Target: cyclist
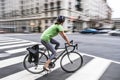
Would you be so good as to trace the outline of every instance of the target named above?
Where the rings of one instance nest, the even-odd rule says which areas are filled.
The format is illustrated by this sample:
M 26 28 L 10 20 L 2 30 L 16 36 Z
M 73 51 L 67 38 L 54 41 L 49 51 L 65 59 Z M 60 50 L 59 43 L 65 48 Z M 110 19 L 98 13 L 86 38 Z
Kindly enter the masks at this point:
M 46 48 L 52 52 L 52 53 L 49 57 L 49 58 L 44 65 L 44 67 L 43 68 L 48 71 L 49 71 L 49 65 L 52 59 L 54 59 L 56 55 L 56 48 L 57 50 L 60 44 L 59 42 L 52 38 L 58 35 L 59 33 L 61 35 L 64 40 L 68 43 L 69 46 L 70 44 L 70 43 L 65 33 L 64 34 L 63 26 L 62 26 L 65 20 L 65 17 L 63 16 L 58 16 L 56 22 L 48 28 L 45 30 L 41 36 L 41 42 Z M 50 44 L 56 44 L 55 48 L 52 48 L 54 47 Z

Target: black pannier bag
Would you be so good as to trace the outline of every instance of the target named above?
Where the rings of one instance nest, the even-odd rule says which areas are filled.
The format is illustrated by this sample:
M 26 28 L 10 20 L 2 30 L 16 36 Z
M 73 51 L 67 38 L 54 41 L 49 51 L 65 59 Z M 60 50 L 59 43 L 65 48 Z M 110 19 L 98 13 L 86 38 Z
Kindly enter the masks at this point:
M 28 58 L 28 62 L 31 62 L 29 63 L 34 62 L 36 63 L 34 64 L 38 64 L 39 54 L 39 45 L 38 44 L 31 47 L 27 48 L 27 49 L 29 53 Z

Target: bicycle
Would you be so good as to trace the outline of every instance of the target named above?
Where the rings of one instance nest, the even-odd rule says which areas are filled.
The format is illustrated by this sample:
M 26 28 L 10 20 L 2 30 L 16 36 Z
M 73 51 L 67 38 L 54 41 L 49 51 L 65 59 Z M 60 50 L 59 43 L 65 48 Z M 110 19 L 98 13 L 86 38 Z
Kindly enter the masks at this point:
M 55 67 L 55 63 L 61 56 L 60 64 L 61 68 L 66 72 L 71 73 L 76 71 L 81 68 L 81 67 L 83 63 L 83 57 L 76 51 L 74 50 L 78 49 L 78 44 L 74 44 L 72 40 L 70 43 L 71 43 L 70 47 L 67 43 L 65 43 L 65 47 L 63 48 L 59 48 L 61 49 L 65 49 L 54 59 L 53 59 L 49 66 L 50 69 Z M 48 59 L 48 57 L 50 54 L 50 53 L 47 49 L 43 48 L 39 48 L 39 62 L 37 64 L 33 62 L 32 63 L 28 62 L 28 58 L 29 54 L 26 55 L 23 62 L 24 68 L 31 73 L 36 74 L 38 74 L 46 70 L 43 69 L 43 67 L 45 63 Z M 71 47 L 71 48 L 73 49 L 69 50 L 67 49 Z M 46 53 L 47 51 L 48 55 Z

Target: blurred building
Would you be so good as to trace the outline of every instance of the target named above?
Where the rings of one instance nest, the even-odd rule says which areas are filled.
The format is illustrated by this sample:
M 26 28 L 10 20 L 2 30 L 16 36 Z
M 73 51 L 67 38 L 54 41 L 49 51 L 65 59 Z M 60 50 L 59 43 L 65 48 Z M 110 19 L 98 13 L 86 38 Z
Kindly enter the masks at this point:
M 86 16 L 83 18 L 88 22 L 85 22 L 86 27 L 85 25 L 84 28 L 89 27 L 97 28 L 100 27 L 105 26 L 111 24 L 111 19 L 112 11 L 110 7 L 108 5 L 106 1 L 107 0 L 84 0 L 82 1 L 83 9 L 84 9 L 83 12 Z
M 114 18 L 112 19 L 114 24 L 113 26 L 115 26 L 112 28 L 116 29 L 120 29 L 120 18 Z
M 0 30 L 2 30 L 8 32 L 16 32 L 16 28 L 17 26 L 15 18 L 18 18 L 16 17 L 20 16 L 20 5 L 22 5 L 18 2 L 21 0 L 0 0 L 0 9 L 1 7 L 0 12 Z
M 32 31 L 39 32 L 43 31 L 48 27 L 55 22 L 57 16 L 60 15 L 64 15 L 66 18 L 64 25 L 65 30 L 75 31 L 79 31 L 81 29 L 89 27 L 98 27 L 105 24 L 111 20 L 111 8 L 107 5 L 106 0 L 0 0 L 0 29 L 9 31 L 10 32 L 27 32 Z

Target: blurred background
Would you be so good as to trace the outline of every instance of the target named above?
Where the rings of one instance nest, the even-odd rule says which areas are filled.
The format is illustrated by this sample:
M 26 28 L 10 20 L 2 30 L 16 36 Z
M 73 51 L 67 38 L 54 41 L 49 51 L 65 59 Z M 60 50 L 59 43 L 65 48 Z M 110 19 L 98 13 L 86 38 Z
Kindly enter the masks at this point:
M 66 22 L 65 20 L 64 27 L 66 32 L 81 32 L 81 30 L 84 30 L 90 28 L 98 30 L 109 29 L 109 30 L 120 29 L 120 19 L 118 18 L 113 18 L 112 15 L 113 11 L 110 5 L 111 5 L 111 0 L 0 0 L 0 33 L 4 33 L 8 32 L 13 33 L 21 33 L 38 32 L 42 32 L 52 24 L 55 22 L 57 16 L 60 15 L 64 15 L 66 18 Z

